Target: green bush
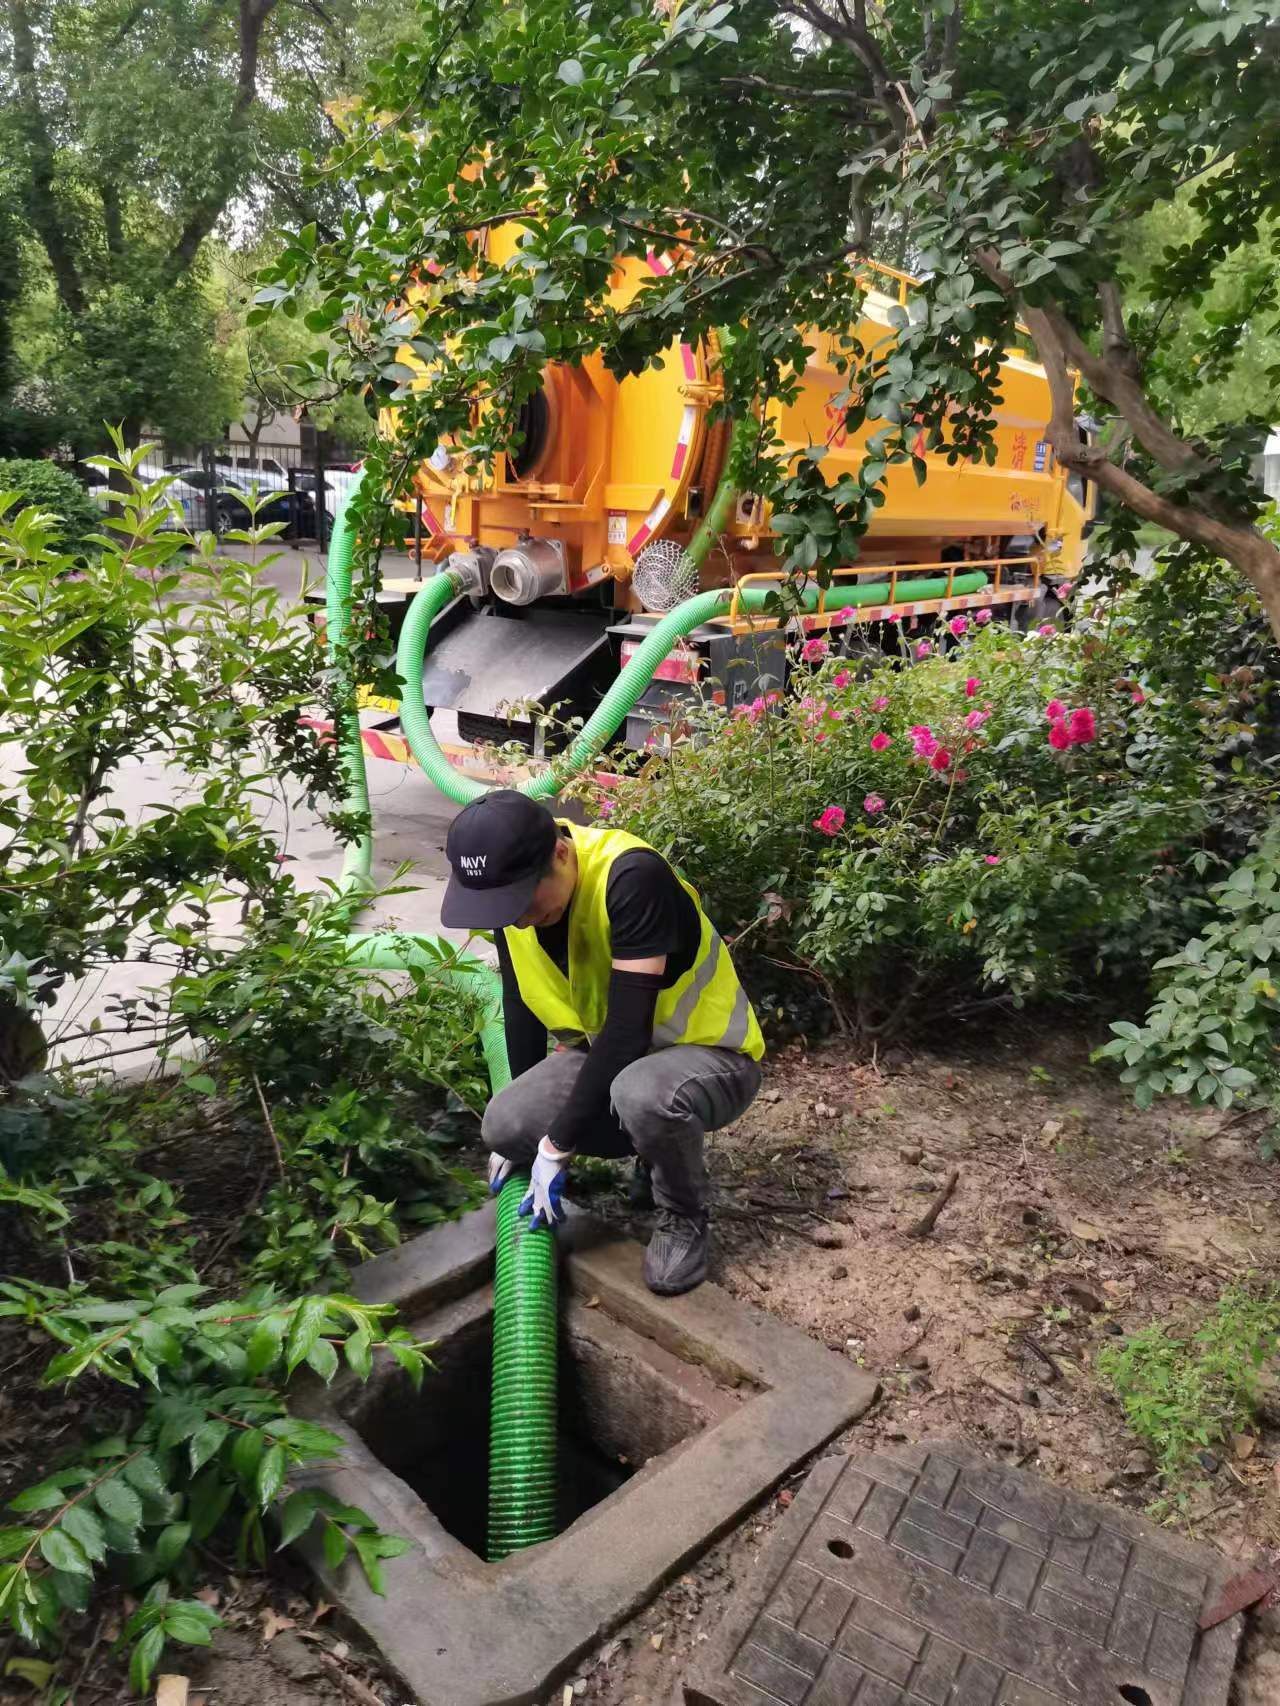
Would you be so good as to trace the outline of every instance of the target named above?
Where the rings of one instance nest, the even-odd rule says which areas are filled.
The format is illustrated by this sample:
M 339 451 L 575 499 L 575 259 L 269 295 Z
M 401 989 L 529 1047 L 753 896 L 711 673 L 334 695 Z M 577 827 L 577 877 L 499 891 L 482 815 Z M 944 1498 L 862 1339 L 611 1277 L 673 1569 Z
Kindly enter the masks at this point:
M 1157 1320 L 1119 1344 L 1101 1349 L 1097 1370 L 1118 1396 L 1130 1427 L 1151 1450 L 1163 1479 L 1173 1482 L 1189 1470 L 1198 1451 L 1216 1445 L 1252 1420 L 1258 1402 L 1261 1370 L 1280 1344 L 1280 1293 L 1273 1290 L 1259 1297 L 1240 1286 L 1223 1293 L 1212 1315 L 1195 1331 L 1179 1330 Z
M 854 663 L 824 654 L 818 637 L 807 642 L 789 689 L 731 709 L 707 697 L 692 708 L 666 756 L 647 756 L 605 810 L 669 854 L 707 897 L 720 928 L 750 948 L 818 973 L 849 1016 L 870 1032 L 979 999 L 1100 996 L 1129 1004 L 1153 960 L 1182 946 L 1205 914 L 1208 885 L 1229 868 L 1269 816 L 1276 795 L 1272 762 L 1254 753 L 1243 736 L 1258 713 L 1258 679 L 1216 680 L 1192 700 L 1180 673 L 1166 680 L 1157 649 L 1139 640 L 1140 595 L 1076 611 L 1073 627 L 1018 638 L 1001 624 L 955 619 L 952 632 L 905 637 L 903 662 Z
M 55 533 L 63 550 L 68 552 L 79 550 L 89 534 L 100 530 L 102 519 L 85 489 L 73 475 L 44 459 L 0 459 L 0 492 L 15 491 L 21 501 L 58 516 L 60 524 Z
M 1280 976 L 1280 836 L 1270 834 L 1259 849 L 1209 892 L 1214 911 L 1207 924 L 1177 952 L 1156 962 L 1159 992 L 1142 1025 L 1121 1021 L 1113 1024 L 1114 1040 L 1098 1051 L 1099 1056 L 1123 1062 L 1122 1081 L 1132 1086 L 1138 1106 L 1147 1107 L 1159 1093 L 1185 1094 L 1198 1104 L 1227 1109 L 1241 1095 L 1280 1104 L 1280 996 L 1275 979 Z

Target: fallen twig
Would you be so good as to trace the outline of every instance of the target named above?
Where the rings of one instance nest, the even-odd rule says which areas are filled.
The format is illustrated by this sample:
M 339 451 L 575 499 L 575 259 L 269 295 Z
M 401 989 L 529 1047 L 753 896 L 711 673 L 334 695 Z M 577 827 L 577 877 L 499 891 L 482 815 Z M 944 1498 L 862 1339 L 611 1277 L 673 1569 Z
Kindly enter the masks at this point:
M 338 1683 L 359 1706 L 385 1706 L 382 1697 L 357 1678 L 345 1670 L 342 1665 L 330 1654 L 322 1651 L 318 1654 L 322 1662 L 331 1669 Z
M 936 1222 L 955 1190 L 960 1176 L 958 1170 L 953 1170 L 925 1213 L 915 1225 L 908 1229 L 907 1236 L 917 1238 L 927 1236 L 933 1229 Z
M 1065 1376 L 1061 1366 L 1053 1356 L 1046 1350 L 1028 1333 L 1024 1332 L 1018 1335 L 1018 1340 L 1022 1343 L 1048 1368 L 1053 1379 L 1065 1381 Z
M 281 1181 L 285 1180 L 285 1167 L 281 1147 L 257 1073 L 253 1072 L 252 1079 L 261 1109 L 266 1128 L 272 1142 Z

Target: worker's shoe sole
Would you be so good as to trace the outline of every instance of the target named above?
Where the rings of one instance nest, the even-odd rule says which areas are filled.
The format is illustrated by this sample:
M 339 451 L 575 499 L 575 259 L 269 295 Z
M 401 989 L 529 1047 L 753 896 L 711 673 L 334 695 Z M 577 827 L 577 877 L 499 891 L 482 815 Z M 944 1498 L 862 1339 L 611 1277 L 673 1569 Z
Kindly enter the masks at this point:
M 655 1230 L 646 1249 L 643 1264 L 643 1277 L 649 1290 L 659 1296 L 675 1296 L 690 1291 L 702 1283 L 708 1274 L 709 1232 L 707 1215 L 686 1216 L 662 1210 Z

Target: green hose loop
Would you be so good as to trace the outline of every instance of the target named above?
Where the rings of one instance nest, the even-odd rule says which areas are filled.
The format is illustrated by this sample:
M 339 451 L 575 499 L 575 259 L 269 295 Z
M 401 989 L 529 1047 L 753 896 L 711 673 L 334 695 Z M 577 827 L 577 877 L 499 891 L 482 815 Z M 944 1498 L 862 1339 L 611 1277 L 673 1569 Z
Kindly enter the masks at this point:
M 654 677 L 658 666 L 684 636 L 708 620 L 727 611 L 734 595 L 732 587 L 701 592 L 662 616 L 613 683 L 599 705 L 567 748 L 543 772 L 520 783 L 520 791 L 537 800 L 555 797 L 569 779 L 585 768 L 613 737 Z M 459 773 L 440 749 L 419 695 L 412 694 L 400 704 L 401 725 L 415 760 L 437 788 L 459 804 L 466 804 L 486 791 L 486 785 Z M 403 625 L 397 657 L 397 671 L 406 684 L 420 681 L 431 620 L 459 589 L 454 578 L 447 574 L 436 577 L 416 596 Z M 911 582 L 901 592 L 913 602 L 977 592 L 987 585 L 987 576 L 981 570 Z M 828 609 L 890 603 L 890 582 L 862 583 L 828 594 Z M 749 613 L 763 613 L 769 594 L 767 587 L 741 588 L 738 607 Z M 823 594 L 812 585 L 801 592 L 802 610 L 816 611 Z
M 356 537 L 354 523 L 349 520 L 351 502 L 363 476 L 358 476 L 340 501 L 326 566 L 326 660 L 330 671 L 346 666 L 340 654 L 349 651 L 351 636 L 351 603 L 352 565 Z M 345 781 L 344 810 L 369 815 L 369 797 L 358 713 L 352 696 L 339 713 L 335 734 Z M 371 885 L 372 845 L 371 826 L 367 826 L 358 839 L 346 845 L 339 883 L 340 892 L 355 894 L 368 891 Z
M 528 1190 L 528 1175 L 518 1174 L 509 1177 L 498 1194 L 495 1275 L 488 1526 L 488 1557 L 497 1562 L 514 1550 L 552 1538 L 557 1530 L 557 1373 L 559 1356 L 554 1234 L 546 1227 L 531 1232 L 528 1219 L 518 1216 L 518 1208 Z

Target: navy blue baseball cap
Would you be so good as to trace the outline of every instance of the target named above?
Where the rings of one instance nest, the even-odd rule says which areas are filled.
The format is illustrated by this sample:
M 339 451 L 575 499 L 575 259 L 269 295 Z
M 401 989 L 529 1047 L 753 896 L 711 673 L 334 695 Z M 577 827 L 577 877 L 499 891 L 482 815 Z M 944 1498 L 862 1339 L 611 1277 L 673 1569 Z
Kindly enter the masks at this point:
M 451 823 L 445 849 L 452 871 L 441 908 L 442 923 L 448 928 L 495 929 L 513 926 L 526 911 L 536 889 L 550 865 L 558 837 L 557 823 L 546 809 L 513 789 L 494 789 L 467 805 Z

